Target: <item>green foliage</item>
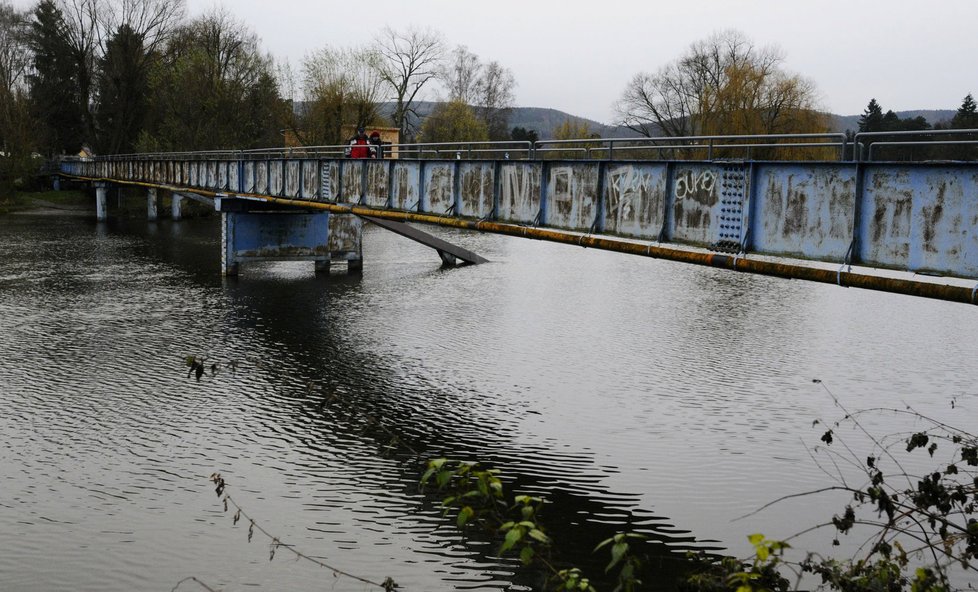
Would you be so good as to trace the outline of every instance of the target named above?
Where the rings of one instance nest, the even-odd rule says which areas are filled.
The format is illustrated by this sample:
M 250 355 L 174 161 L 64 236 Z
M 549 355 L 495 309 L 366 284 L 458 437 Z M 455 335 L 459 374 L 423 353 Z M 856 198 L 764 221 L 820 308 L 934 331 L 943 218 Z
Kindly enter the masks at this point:
M 488 141 L 489 137 L 488 129 L 484 121 L 480 120 L 473 109 L 461 101 L 451 101 L 437 106 L 425 120 L 421 127 L 420 138 L 421 142 L 469 142 Z
M 193 20 L 176 31 L 168 44 L 163 58 L 150 74 L 152 102 L 152 115 L 139 149 L 192 150 L 264 147 L 282 143 L 279 131 L 288 107 L 280 96 L 270 57 L 262 54 L 257 36 L 225 12 L 213 12 Z
M 537 131 L 532 129 L 527 129 L 520 127 L 514 127 L 511 132 L 510 136 L 512 140 L 519 141 L 537 142 L 539 138 Z
M 556 591 L 596 592 L 590 581 L 578 568 L 572 567 L 561 569 L 554 567 L 546 557 L 553 542 L 538 517 L 545 500 L 531 495 L 515 495 L 509 502 L 498 470 L 485 468 L 478 463 L 437 458 L 429 461 L 420 480 L 421 489 L 432 488 L 445 496 L 441 502 L 446 514 L 453 509 L 457 510 L 456 523 L 461 529 L 476 524 L 501 539 L 498 554 L 516 553 L 523 566 L 538 562 L 552 573 L 550 579 Z M 642 563 L 632 550 L 632 543 L 646 539 L 642 535 L 631 533 L 620 533 L 599 543 L 594 551 L 607 548 L 610 552 L 610 561 L 605 571 L 610 573 L 617 569 L 617 584 L 613 592 L 635 592 L 642 583 L 638 576 Z
M 778 569 L 782 562 L 782 553 L 789 547 L 785 542 L 768 540 L 762 534 L 755 534 L 748 537 L 755 550 L 753 561 L 747 562 L 728 556 L 715 557 L 702 553 L 691 553 L 687 555 L 691 566 L 691 574 L 678 585 L 681 592 L 783 592 L 789 589 L 790 582 L 782 576 Z

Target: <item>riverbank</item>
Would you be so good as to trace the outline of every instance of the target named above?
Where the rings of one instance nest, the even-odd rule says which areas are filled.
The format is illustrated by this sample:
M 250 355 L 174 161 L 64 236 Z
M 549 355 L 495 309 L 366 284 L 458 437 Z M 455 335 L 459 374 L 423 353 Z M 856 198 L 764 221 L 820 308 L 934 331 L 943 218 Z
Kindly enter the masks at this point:
M 95 209 L 93 200 L 85 192 L 78 190 L 66 190 L 62 191 L 28 192 L 20 192 L 0 197 L 0 215 L 9 214 L 40 215 L 59 215 L 82 216 L 93 215 Z

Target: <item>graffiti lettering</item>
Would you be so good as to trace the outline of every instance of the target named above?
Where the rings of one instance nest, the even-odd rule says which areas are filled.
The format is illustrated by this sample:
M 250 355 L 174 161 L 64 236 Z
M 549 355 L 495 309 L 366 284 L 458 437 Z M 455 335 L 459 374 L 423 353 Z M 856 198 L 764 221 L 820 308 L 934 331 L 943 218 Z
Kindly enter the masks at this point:
M 695 175 L 693 171 L 687 171 L 677 176 L 675 186 L 675 198 L 694 197 L 705 194 L 712 194 L 715 187 L 716 176 L 714 172 L 706 170 Z

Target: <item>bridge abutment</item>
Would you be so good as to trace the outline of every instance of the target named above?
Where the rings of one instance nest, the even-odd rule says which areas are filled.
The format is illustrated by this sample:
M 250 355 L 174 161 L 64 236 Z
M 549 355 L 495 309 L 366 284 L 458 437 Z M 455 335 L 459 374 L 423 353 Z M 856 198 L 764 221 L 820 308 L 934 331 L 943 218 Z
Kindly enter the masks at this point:
M 221 213 L 221 264 L 222 276 L 237 276 L 242 263 L 257 261 L 313 261 L 316 272 L 329 273 L 333 260 L 346 260 L 348 273 L 359 273 L 362 269 L 362 224 L 355 216 L 277 206 L 261 201 L 236 198 L 216 198 L 215 208 Z

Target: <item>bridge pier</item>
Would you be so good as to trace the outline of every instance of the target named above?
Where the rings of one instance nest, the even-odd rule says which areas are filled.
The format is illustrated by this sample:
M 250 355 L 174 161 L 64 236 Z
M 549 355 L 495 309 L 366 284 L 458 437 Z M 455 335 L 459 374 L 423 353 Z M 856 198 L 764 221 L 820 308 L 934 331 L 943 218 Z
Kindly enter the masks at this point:
M 171 210 L 171 215 L 173 220 L 177 221 L 181 220 L 182 216 L 182 205 L 183 197 L 175 192 L 172 193 Z
M 150 221 L 156 221 L 158 218 L 158 202 L 157 191 L 154 187 L 147 190 L 147 219 Z
M 349 273 L 356 273 L 362 270 L 362 223 L 354 216 L 278 206 L 259 200 L 219 197 L 215 199 L 215 207 L 221 214 L 222 241 L 221 266 L 223 276 L 238 276 L 241 263 L 256 261 L 313 261 L 316 272 L 329 273 L 333 260 L 347 260 Z
M 107 217 L 107 192 L 108 184 L 104 183 L 95 183 L 96 197 L 96 215 L 98 222 L 106 221 Z

